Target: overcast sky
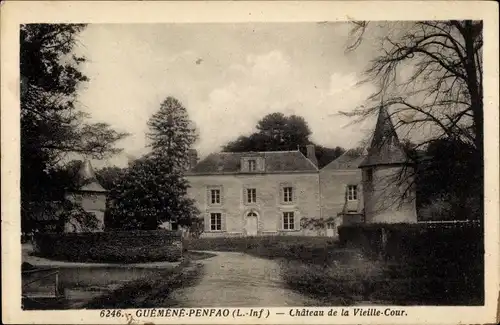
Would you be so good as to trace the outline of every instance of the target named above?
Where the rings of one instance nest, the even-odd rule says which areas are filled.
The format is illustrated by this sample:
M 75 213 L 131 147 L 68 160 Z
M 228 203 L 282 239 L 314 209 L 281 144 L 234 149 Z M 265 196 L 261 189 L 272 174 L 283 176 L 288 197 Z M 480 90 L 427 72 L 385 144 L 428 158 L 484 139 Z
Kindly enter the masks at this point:
M 369 41 L 354 53 L 344 54 L 350 26 L 344 23 L 291 23 L 283 24 L 260 23 L 256 24 L 157 24 L 89 25 L 81 35 L 76 51 L 85 55 L 88 60 L 82 67 L 82 72 L 91 79 L 79 91 L 79 104 L 83 110 L 91 114 L 92 120 L 106 122 L 116 129 L 132 134 L 118 145 L 124 148 L 123 154 L 102 162 L 93 162 L 96 167 L 104 165 L 125 165 L 129 157 L 137 157 L 144 153 L 146 144 L 147 120 L 159 107 L 164 97 L 174 96 L 183 103 L 199 131 L 200 139 L 195 146 L 202 157 L 211 152 L 219 151 L 221 146 L 241 135 L 253 133 L 257 121 L 268 113 L 278 112 L 303 116 L 312 130 L 312 140 L 321 145 L 330 146 L 355 147 L 373 125 L 346 126 L 351 120 L 337 115 L 339 111 L 352 109 L 361 104 L 373 89 L 371 85 L 355 86 L 361 79 L 363 70 L 374 53 Z

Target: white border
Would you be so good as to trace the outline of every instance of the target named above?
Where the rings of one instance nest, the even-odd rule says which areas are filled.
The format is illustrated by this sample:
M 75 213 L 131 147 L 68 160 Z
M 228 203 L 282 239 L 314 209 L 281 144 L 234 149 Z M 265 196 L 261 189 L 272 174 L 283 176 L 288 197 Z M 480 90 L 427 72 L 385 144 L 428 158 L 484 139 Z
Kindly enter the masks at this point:
M 181 23 L 212 22 L 288 22 L 368 20 L 484 19 L 484 55 L 485 155 L 485 212 L 486 290 L 486 303 L 484 307 L 411 307 L 405 308 L 409 316 L 403 318 L 395 317 L 304 317 L 272 316 L 265 319 L 201 318 L 135 318 L 133 323 L 210 323 L 217 324 L 240 323 L 283 323 L 292 324 L 315 323 L 319 324 L 336 323 L 350 324 L 367 323 L 388 323 L 403 324 L 426 323 L 441 324 L 472 323 L 478 324 L 495 323 L 499 288 L 499 135 L 498 77 L 499 73 L 498 56 L 498 6 L 497 2 L 475 1 L 432 1 L 412 2 L 380 1 L 322 2 L 316 1 L 286 2 L 117 2 L 54 1 L 48 2 L 8 1 L 1 6 L 1 112 L 2 214 L 2 307 L 4 323 L 49 323 L 54 324 L 77 323 L 102 324 L 127 323 L 127 318 L 101 318 L 98 311 L 22 311 L 20 307 L 21 288 L 20 284 L 19 189 L 19 24 L 38 22 L 132 23 L 174 22 Z M 271 312 L 281 311 L 287 314 L 290 308 L 271 308 Z M 330 308 L 317 308 L 325 311 Z

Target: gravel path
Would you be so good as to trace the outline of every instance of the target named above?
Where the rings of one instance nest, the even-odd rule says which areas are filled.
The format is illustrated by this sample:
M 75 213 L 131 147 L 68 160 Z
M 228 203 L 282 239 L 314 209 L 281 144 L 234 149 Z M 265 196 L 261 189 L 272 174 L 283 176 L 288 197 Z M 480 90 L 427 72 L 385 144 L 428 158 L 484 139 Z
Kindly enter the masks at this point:
M 175 302 L 177 307 L 249 307 L 272 306 L 276 307 L 283 306 L 316 306 L 318 302 L 286 288 L 280 274 L 280 265 L 275 261 L 251 256 L 243 253 L 225 252 L 209 252 L 218 255 L 204 260 L 196 261 L 204 265 L 204 275 L 196 286 L 184 288 L 173 291 L 170 297 Z

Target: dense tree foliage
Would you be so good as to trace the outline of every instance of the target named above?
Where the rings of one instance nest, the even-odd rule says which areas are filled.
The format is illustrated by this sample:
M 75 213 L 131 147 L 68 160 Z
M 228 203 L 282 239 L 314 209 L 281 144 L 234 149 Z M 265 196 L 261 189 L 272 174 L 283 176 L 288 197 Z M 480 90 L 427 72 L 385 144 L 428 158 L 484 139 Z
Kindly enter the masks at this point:
M 430 219 L 447 219 L 451 220 L 478 219 L 482 217 L 481 211 L 483 193 L 480 189 L 483 184 L 477 184 L 477 170 L 482 169 L 482 161 L 477 159 L 475 149 L 471 144 L 458 141 L 454 139 L 441 139 L 431 142 L 417 166 L 417 201 L 423 218 Z
M 114 228 L 131 229 L 156 229 L 162 222 L 171 221 L 183 226 L 189 226 L 198 213 L 192 200 L 187 197 L 187 190 L 189 185 L 183 175 L 188 162 L 188 151 L 197 139 L 196 131 L 188 117 L 187 111 L 177 99 L 169 97 L 161 104 L 159 111 L 152 116 L 148 122 L 149 130 L 148 136 L 151 141 L 152 152 L 133 162 L 123 171 L 107 169 L 105 173 L 99 172 L 110 188 L 109 221 L 108 225 Z
M 85 25 L 69 24 L 29 24 L 20 26 L 21 121 L 21 191 L 23 231 L 29 231 L 37 225 L 32 220 L 36 215 L 51 209 L 52 205 L 47 202 L 63 200 L 60 181 L 60 162 L 64 160 L 68 154 L 79 154 L 101 158 L 119 151 L 114 145 L 127 134 L 113 131 L 106 123 L 89 123 L 86 119 L 87 115 L 75 107 L 78 87 L 89 79 L 79 71 L 79 65 L 86 60 L 71 53 L 77 41 L 77 34 L 84 29 Z
M 280 112 L 268 114 L 259 120 L 256 126 L 257 131 L 248 136 L 241 136 L 234 140 L 223 146 L 223 151 L 230 152 L 263 151 L 279 151 L 294 150 L 298 149 L 305 154 L 305 146 L 309 144 L 314 144 L 309 138 L 312 132 L 304 118 L 296 115 L 286 116 Z M 342 147 L 331 148 L 315 145 L 315 152 L 318 162 L 320 168 L 332 161 L 345 151 Z
M 162 159 L 166 164 L 175 170 L 181 171 L 185 169 L 189 162 L 187 153 L 197 139 L 197 134 L 192 122 L 189 118 L 187 111 L 180 101 L 172 97 L 167 97 L 161 105 L 159 110 L 148 121 L 149 132 L 147 135 L 150 141 L 150 145 L 152 149 L 152 154 L 157 157 Z

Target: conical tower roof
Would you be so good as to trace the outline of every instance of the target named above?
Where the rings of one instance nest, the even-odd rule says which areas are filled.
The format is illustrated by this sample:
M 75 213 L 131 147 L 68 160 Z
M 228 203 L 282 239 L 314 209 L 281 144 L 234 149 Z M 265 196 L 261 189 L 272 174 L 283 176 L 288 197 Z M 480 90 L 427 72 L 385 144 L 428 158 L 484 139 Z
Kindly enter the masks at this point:
M 359 166 L 361 168 L 370 166 L 381 165 L 406 164 L 411 163 L 411 161 L 406 154 L 401 145 L 387 109 L 383 106 L 381 106 L 371 144 L 368 150 L 368 154 Z
M 79 190 L 89 192 L 107 192 L 99 183 L 97 179 L 94 171 L 89 160 L 85 160 L 81 167 L 79 171 L 79 177 L 80 181 L 84 184 Z
M 94 171 L 89 160 L 85 160 L 82 165 L 79 171 L 79 177 L 81 181 L 97 180 L 96 179 L 95 173 Z

